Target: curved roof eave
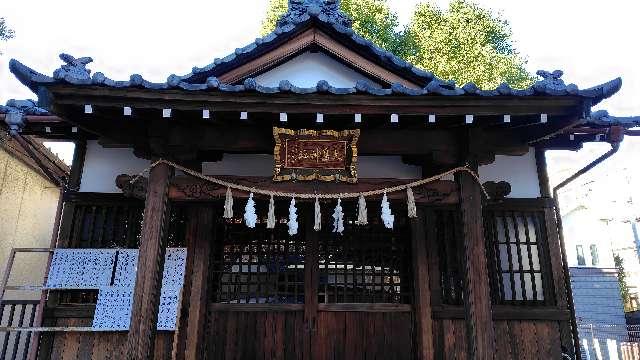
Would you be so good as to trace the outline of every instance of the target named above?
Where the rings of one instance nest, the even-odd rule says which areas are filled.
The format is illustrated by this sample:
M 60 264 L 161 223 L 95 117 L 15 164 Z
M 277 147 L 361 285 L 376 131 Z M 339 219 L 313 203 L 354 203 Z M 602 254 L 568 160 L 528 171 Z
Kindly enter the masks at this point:
M 399 95 L 418 96 L 435 94 L 446 96 L 533 96 L 537 95 L 560 96 L 579 96 L 590 100 L 593 106 L 616 93 L 621 87 L 622 82 L 621 77 L 590 88 L 581 90 L 574 84 L 565 85 L 561 78 L 562 72 L 557 70 L 553 72 L 539 71 L 538 75 L 543 77 L 527 89 L 515 89 L 504 83 L 491 90 L 481 90 L 472 82 L 458 88 L 454 83 L 441 80 L 435 77 L 423 89 L 412 89 L 397 83 L 388 88 L 381 89 L 366 81 L 360 81 L 350 88 L 342 88 L 334 87 L 326 81 L 319 81 L 315 87 L 303 88 L 297 87 L 285 80 L 276 87 L 268 87 L 258 84 L 254 78 L 248 78 L 240 85 L 231 85 L 222 83 L 215 77 L 210 77 L 201 83 L 190 83 L 175 75 L 171 75 L 164 84 L 146 81 L 140 74 L 132 74 L 128 81 L 118 81 L 110 79 L 100 72 L 91 75 L 91 71 L 85 67 L 90 62 L 90 58 L 75 58 L 66 54 L 59 55 L 66 63 L 54 72 L 52 77 L 40 73 L 14 59 L 10 60 L 10 71 L 17 77 L 19 81 L 37 93 L 38 87 L 59 84 L 68 84 L 80 86 L 101 86 L 113 88 L 141 88 L 154 90 L 179 89 L 190 91 L 255 92 L 268 94 L 279 93 L 307 94 L 314 93 L 327 93 L 341 95 L 364 93 L 381 96 L 390 95 Z

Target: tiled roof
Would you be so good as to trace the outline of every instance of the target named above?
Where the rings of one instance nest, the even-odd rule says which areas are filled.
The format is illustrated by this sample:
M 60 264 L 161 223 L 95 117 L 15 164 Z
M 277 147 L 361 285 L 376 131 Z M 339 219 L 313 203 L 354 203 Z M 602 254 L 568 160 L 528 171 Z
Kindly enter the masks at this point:
M 597 86 L 581 90 L 574 84 L 565 85 L 560 76 L 562 71 L 555 71 L 551 73 L 544 71 L 537 72 L 543 78 L 527 89 L 514 89 L 505 83 L 492 90 L 481 90 L 474 83 L 470 83 L 458 88 L 453 82 L 444 81 L 434 77 L 423 89 L 412 89 L 398 83 L 393 84 L 390 88 L 379 88 L 366 81 L 360 81 L 352 88 L 342 88 L 334 87 L 326 81 L 319 81 L 315 87 L 303 88 L 294 86 L 290 82 L 285 80 L 281 81 L 278 87 L 268 87 L 259 85 L 254 78 L 248 78 L 240 85 L 231 85 L 222 83 L 215 77 L 208 77 L 204 83 L 189 83 L 172 74 L 165 83 L 155 83 L 147 81 L 140 74 L 133 74 L 128 81 L 115 81 L 98 72 L 91 76 L 90 70 L 81 65 L 82 69 L 70 67 L 79 65 L 64 65 L 50 77 L 37 72 L 14 59 L 10 62 L 10 69 L 23 84 L 27 86 L 36 93 L 38 86 L 64 83 L 76 85 L 95 85 L 116 88 L 142 88 L 155 90 L 180 89 L 191 91 L 254 92 L 267 94 L 280 93 L 308 94 L 313 93 L 326 93 L 343 95 L 359 93 L 364 93 L 381 96 L 388 95 L 397 95 L 420 96 L 434 94 L 448 96 L 531 96 L 538 95 L 561 96 L 573 95 L 591 99 L 592 106 L 616 93 L 621 88 L 621 79 L 618 78 Z M 69 57 L 69 55 L 61 54 L 61 58 Z
M 36 101 L 30 99 L 22 100 L 18 100 L 12 99 L 6 102 L 6 106 L 0 105 L 0 114 L 15 113 L 21 113 L 25 115 L 49 115 L 48 111 L 37 106 Z

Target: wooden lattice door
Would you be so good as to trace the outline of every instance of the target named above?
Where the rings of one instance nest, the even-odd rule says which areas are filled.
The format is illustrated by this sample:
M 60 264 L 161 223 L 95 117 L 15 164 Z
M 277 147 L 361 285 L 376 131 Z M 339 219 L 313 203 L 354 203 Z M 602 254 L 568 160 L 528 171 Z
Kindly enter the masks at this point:
M 342 235 L 334 233 L 330 222 L 332 206 L 323 203 L 323 229 L 317 233 L 313 228 L 313 209 L 307 204 L 299 204 L 299 232 L 294 235 L 289 235 L 286 216 L 279 217 L 275 229 L 266 229 L 266 219 L 261 219 L 254 229 L 248 229 L 241 217 L 217 221 L 210 259 L 208 288 L 209 302 L 205 325 L 205 351 L 209 359 L 410 359 L 414 356 L 413 288 L 410 251 L 411 233 L 409 222 L 398 217 L 393 230 L 386 230 L 372 210 L 369 225 L 355 226 L 355 207 L 345 203 L 345 230 Z

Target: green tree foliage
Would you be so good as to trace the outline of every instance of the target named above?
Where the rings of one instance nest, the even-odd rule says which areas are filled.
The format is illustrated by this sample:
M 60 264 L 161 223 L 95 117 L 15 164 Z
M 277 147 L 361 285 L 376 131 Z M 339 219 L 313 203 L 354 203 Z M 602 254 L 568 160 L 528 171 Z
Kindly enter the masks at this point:
M 453 79 L 460 84 L 472 82 L 483 88 L 494 88 L 504 81 L 515 87 L 526 87 L 534 80 L 524 68 L 525 62 L 513 48 L 511 40 L 511 31 L 508 22 L 466 0 L 455 0 L 450 3 L 448 11 L 444 11 L 428 3 L 422 3 L 417 6 L 406 33 L 407 37 L 415 43 L 415 53 L 407 59 L 445 79 Z
M 400 29 L 397 16 L 389 7 L 386 0 L 342 0 L 341 9 L 354 20 L 353 27 L 356 32 L 383 48 L 423 69 L 431 71 L 441 78 L 454 80 L 459 84 L 473 82 L 481 88 L 494 88 L 503 82 L 518 88 L 529 86 L 535 79 L 524 69 L 526 62 L 514 49 L 511 39 L 511 31 L 508 22 L 488 10 L 482 8 L 468 0 L 452 0 L 447 10 L 443 10 L 428 2 L 417 4 L 410 22 L 404 29 Z M 287 0 L 271 0 L 268 12 L 261 28 L 264 35 L 273 30 L 278 19 L 287 9 Z
M 0 40 L 5 41 L 6 41 L 14 37 L 15 35 L 14 31 L 7 26 L 4 18 L 0 17 Z M 3 53 L 1 52 L 0 52 L 1 55 Z
M 614 254 L 614 260 L 615 266 L 617 270 L 617 276 L 619 284 L 620 292 L 621 297 L 623 302 L 625 312 L 633 311 L 631 304 L 628 283 L 627 285 L 626 278 L 626 272 L 624 266 L 624 261 L 618 254 Z

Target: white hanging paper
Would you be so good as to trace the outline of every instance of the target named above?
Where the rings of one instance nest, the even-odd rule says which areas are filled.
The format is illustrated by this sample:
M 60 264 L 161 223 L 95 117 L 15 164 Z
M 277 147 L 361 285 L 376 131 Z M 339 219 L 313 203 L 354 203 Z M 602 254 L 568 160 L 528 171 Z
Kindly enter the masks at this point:
M 257 222 L 257 217 L 255 209 L 255 202 L 253 199 L 253 193 L 250 193 L 249 198 L 245 207 L 245 211 L 244 216 L 245 224 L 250 228 L 255 228 L 255 226 Z
M 288 229 L 289 235 L 296 235 L 298 231 L 297 212 L 297 210 L 295 206 L 295 199 L 293 198 L 292 197 L 289 209 L 289 214 Z
M 338 199 L 337 205 L 335 209 L 334 210 L 333 218 L 334 218 L 333 228 L 333 232 L 337 233 L 342 234 L 344 230 L 344 224 L 343 219 L 344 215 L 343 210 L 341 204 L 341 199 Z
M 117 249 L 118 254 L 113 285 L 100 287 L 92 328 L 104 330 L 128 330 L 130 325 L 131 309 L 135 284 L 138 255 L 138 249 Z M 166 250 L 160 297 L 160 301 L 157 326 L 157 330 L 175 330 L 177 316 L 179 295 L 184 283 L 184 276 L 187 252 L 185 248 L 170 248 Z
M 385 193 L 382 200 L 381 207 L 381 218 L 386 228 L 391 229 L 393 228 L 394 219 L 394 215 L 392 215 L 389 202 L 388 201 L 387 194 Z
M 416 207 L 415 200 L 413 192 L 411 188 L 407 188 L 407 203 L 408 217 L 411 218 L 416 218 L 417 216 L 417 209 Z
M 316 197 L 314 207 L 314 230 L 316 231 L 320 231 L 321 229 L 321 210 L 320 206 L 319 199 L 320 198 Z
M 366 201 L 362 193 L 359 197 L 358 202 L 358 216 L 356 222 L 357 225 L 367 225 L 368 223 L 368 216 L 367 212 Z
M 275 214 L 275 208 L 273 195 L 270 196 L 267 223 L 267 229 L 271 229 L 275 228 L 276 223 Z
M 54 289 L 96 289 L 100 287 L 109 285 L 111 281 L 111 273 L 114 265 L 116 253 L 116 249 L 56 249 L 53 254 L 52 260 L 47 281 L 45 288 Z
M 223 217 L 227 219 L 229 219 L 233 218 L 233 199 L 231 190 L 228 186 L 225 198 L 224 211 Z

